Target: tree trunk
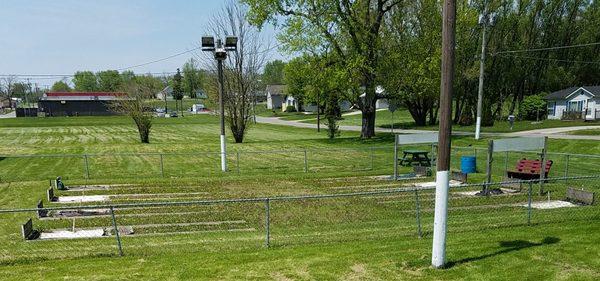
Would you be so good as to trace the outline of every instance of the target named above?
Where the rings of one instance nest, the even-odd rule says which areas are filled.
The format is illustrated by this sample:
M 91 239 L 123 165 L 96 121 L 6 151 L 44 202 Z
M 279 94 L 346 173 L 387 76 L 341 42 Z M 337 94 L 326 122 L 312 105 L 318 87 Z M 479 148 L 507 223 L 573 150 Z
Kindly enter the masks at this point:
M 375 85 L 373 81 L 372 77 L 368 77 L 365 89 L 365 96 L 362 102 L 361 109 L 362 113 L 362 117 L 361 138 L 365 139 L 369 139 L 375 136 L 375 129 L 376 107 L 376 101 L 377 101 Z
M 369 139 L 375 136 L 375 120 L 376 116 L 375 111 L 375 104 L 369 105 L 365 104 L 362 109 L 362 119 L 361 138 L 365 139 Z

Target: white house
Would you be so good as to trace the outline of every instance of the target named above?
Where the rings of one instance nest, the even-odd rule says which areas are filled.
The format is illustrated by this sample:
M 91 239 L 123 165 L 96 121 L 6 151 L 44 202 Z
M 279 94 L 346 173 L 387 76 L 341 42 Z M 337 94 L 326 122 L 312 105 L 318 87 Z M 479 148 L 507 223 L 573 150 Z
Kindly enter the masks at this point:
M 600 86 L 585 86 L 581 87 L 572 87 L 551 93 L 546 96 L 547 104 L 548 119 L 573 119 L 596 120 L 600 120 Z
M 267 108 L 272 110 L 275 109 L 282 109 L 282 106 L 285 100 L 285 93 L 286 85 L 267 85 L 266 89 L 267 99 Z
M 375 107 L 377 109 L 385 109 L 389 108 L 389 103 L 387 99 L 385 98 L 380 98 L 378 99 L 377 99 Z M 376 94 L 386 96 L 385 91 L 382 86 L 377 86 L 376 89 Z M 366 95 L 366 93 L 362 93 L 364 94 L 360 95 L 360 98 L 364 98 Z

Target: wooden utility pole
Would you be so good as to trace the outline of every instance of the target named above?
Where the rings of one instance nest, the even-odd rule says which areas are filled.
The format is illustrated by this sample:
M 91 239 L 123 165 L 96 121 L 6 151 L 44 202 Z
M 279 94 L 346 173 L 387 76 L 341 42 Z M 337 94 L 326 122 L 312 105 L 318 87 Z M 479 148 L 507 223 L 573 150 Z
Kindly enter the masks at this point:
M 436 185 L 433 240 L 432 255 L 432 266 L 435 268 L 442 268 L 445 264 L 445 251 L 446 237 L 447 215 L 451 145 L 451 134 L 452 118 L 451 113 L 454 71 L 455 26 L 456 16 L 456 5 L 455 0 L 445 0 L 443 8 L 442 45 L 441 76 L 440 113 L 440 117 L 438 149 Z

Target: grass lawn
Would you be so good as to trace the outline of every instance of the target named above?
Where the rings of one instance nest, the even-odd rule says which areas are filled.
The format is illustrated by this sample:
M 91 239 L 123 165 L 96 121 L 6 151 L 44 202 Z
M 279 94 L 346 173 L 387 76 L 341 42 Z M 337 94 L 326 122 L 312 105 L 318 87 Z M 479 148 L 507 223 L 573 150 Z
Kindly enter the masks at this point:
M 570 132 L 570 134 L 575 135 L 587 135 L 596 136 L 600 135 L 600 129 L 588 129 L 586 130 L 579 130 Z
M 33 212 L 0 215 L 0 280 L 42 279 L 76 279 L 80 280 L 129 279 L 162 280 L 193 279 L 328 279 L 410 279 L 433 280 L 530 279 L 595 280 L 600 277 L 600 237 L 597 233 L 597 223 L 600 218 L 598 206 L 532 211 L 532 226 L 527 226 L 527 193 L 490 197 L 469 197 L 459 192 L 476 191 L 480 186 L 452 190 L 450 198 L 448 254 L 449 270 L 429 269 L 434 195 L 432 190 L 419 191 L 419 216 L 424 237 L 417 238 L 415 193 L 409 193 L 313 200 L 270 201 L 271 249 L 265 249 L 265 202 L 123 207 L 114 208 L 118 226 L 132 226 L 134 235 L 123 236 L 124 257 L 117 257 L 114 236 L 90 239 L 25 241 L 20 238 L 20 225 L 31 217 L 38 230 L 112 228 L 111 218 L 105 215 L 64 218 L 38 219 Z M 236 144 L 228 138 L 230 173 L 219 172 L 218 118 L 210 115 L 186 116 L 182 118 L 155 119 L 150 144 L 140 144 L 132 121 L 126 117 L 24 118 L 0 120 L 0 204 L 4 208 L 32 208 L 45 194 L 49 179 L 62 174 L 67 185 L 116 184 L 105 190 L 57 191 L 58 196 L 109 195 L 110 204 L 129 204 L 241 198 L 258 198 L 310 194 L 332 194 L 400 188 L 405 182 L 392 182 L 373 175 L 391 175 L 393 168 L 392 135 L 382 133 L 372 140 L 360 140 L 358 132 L 343 132 L 340 138 L 332 140 L 314 130 L 262 124 L 252 125 L 244 144 Z M 562 155 L 551 155 L 555 162 L 550 177 L 562 176 L 568 167 L 570 176 L 597 174 L 600 158 L 571 157 L 567 167 Z M 551 139 L 549 143 L 549 152 L 600 154 L 600 143 L 596 141 Z M 480 159 L 487 140 L 474 141 L 469 137 L 454 137 L 452 168 L 459 169 L 459 156 L 477 154 Z M 598 178 L 565 182 L 548 182 L 545 186 L 553 200 L 564 199 L 566 186 L 600 191 Z M 494 179 L 499 180 L 506 166 L 513 166 L 519 158 L 537 156 L 514 153 L 495 155 Z M 483 182 L 484 162 L 478 161 L 479 174 L 468 175 L 470 184 Z M 99 203 L 55 203 L 44 200 L 47 207 L 94 205 Z M 548 200 L 547 196 L 534 193 L 533 202 Z M 86 162 L 91 178 L 86 180 Z M 401 173 L 409 172 L 410 168 L 401 168 Z M 69 154 L 58 157 L 47 154 Z

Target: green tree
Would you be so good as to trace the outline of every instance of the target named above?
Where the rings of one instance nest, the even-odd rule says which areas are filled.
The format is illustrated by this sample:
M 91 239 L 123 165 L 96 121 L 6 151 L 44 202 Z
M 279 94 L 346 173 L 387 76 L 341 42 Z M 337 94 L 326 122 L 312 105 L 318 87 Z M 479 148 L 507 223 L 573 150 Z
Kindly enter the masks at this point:
M 52 86 L 50 90 L 54 92 L 70 92 L 71 90 L 71 88 L 66 82 L 62 81 L 56 81 Z
M 182 76 L 180 72 L 180 69 L 178 68 L 176 73 L 173 78 L 172 83 L 172 93 L 173 97 L 176 101 L 176 111 L 179 110 L 183 110 L 181 109 L 180 108 L 179 103 L 181 103 L 184 95 L 182 87 Z
M 202 73 L 199 68 L 197 61 L 193 58 L 192 58 L 183 65 L 183 84 L 182 86 L 183 92 L 187 93 L 190 98 L 196 98 L 196 94 L 202 87 L 202 83 L 203 79 L 202 77 Z
M 108 92 L 115 92 L 120 88 L 123 83 L 123 79 L 119 72 L 115 70 L 108 70 L 102 71 L 96 73 L 98 84 L 98 90 Z
M 250 6 L 249 20 L 257 26 L 261 26 L 268 22 L 275 23 L 280 19 L 284 19 L 283 29 L 279 37 L 285 44 L 288 51 L 297 52 L 316 51 L 320 54 L 329 49 L 335 55 L 330 57 L 343 70 L 352 78 L 353 85 L 349 88 L 353 94 L 353 99 L 362 111 L 362 121 L 361 138 L 372 138 L 375 134 L 375 119 L 376 115 L 375 106 L 377 99 L 382 98 L 376 92 L 376 87 L 380 77 L 380 64 L 382 60 L 382 27 L 389 14 L 390 10 L 400 5 L 401 1 L 378 0 L 368 1 L 350 1 L 328 0 L 315 1 L 293 0 L 242 0 Z M 358 98 L 362 93 L 366 93 L 364 98 Z
M 74 74 L 73 80 L 74 88 L 77 91 L 98 91 L 98 83 L 96 75 L 93 72 L 89 71 L 79 71 Z
M 279 85 L 284 83 L 284 75 L 285 71 L 284 70 L 286 63 L 280 60 L 275 60 L 266 63 L 264 69 L 262 76 L 262 83 L 265 85 Z

